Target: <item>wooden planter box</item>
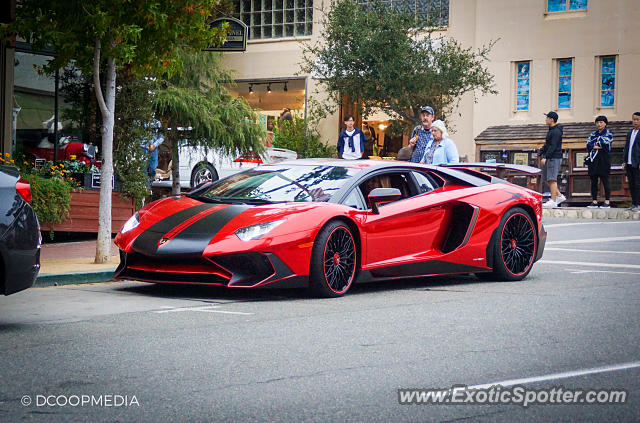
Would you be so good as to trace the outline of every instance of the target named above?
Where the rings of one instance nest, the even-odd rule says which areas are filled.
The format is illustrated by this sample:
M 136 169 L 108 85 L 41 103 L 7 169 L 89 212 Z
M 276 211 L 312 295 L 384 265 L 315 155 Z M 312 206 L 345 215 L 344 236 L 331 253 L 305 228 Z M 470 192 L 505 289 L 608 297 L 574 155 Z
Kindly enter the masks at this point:
M 46 231 L 52 229 L 56 231 L 79 232 L 92 232 L 97 233 L 98 229 L 99 203 L 99 196 L 100 192 L 97 190 L 72 191 L 68 219 L 61 223 L 53 225 L 53 229 L 49 224 L 42 224 L 41 230 Z M 118 232 L 122 226 L 135 212 L 135 204 L 133 199 L 128 199 L 123 197 L 118 193 L 114 192 L 112 195 L 112 233 Z

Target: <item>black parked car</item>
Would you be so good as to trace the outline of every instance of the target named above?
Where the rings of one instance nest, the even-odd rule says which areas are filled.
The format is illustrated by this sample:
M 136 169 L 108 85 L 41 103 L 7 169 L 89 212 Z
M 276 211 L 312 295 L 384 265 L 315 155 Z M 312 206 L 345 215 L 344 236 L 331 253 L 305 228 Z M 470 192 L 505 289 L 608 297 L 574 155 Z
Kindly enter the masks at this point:
M 12 167 L 0 165 L 0 294 L 8 295 L 26 289 L 32 286 L 37 276 L 40 266 L 40 254 L 41 238 L 39 224 L 35 213 L 29 204 L 31 197 L 30 185 L 20 179 L 19 171 Z

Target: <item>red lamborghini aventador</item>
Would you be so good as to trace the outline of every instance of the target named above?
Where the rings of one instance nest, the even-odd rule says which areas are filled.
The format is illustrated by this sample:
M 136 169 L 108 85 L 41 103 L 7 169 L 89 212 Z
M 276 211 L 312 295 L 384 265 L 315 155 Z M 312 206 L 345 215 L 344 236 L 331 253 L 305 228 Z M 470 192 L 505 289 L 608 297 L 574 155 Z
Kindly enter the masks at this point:
M 147 205 L 128 220 L 114 240 L 120 249 L 121 262 L 115 274 L 117 278 L 152 282 L 220 285 L 234 288 L 307 286 L 313 293 L 323 296 L 339 296 L 345 294 L 354 282 L 460 273 L 470 273 L 499 280 L 520 280 L 527 276 L 535 262 L 542 256 L 546 234 L 541 222 L 541 194 L 466 167 L 442 167 L 390 161 L 307 159 L 261 166 L 205 185 L 184 196 L 166 198 Z M 510 165 L 535 174 L 538 169 Z

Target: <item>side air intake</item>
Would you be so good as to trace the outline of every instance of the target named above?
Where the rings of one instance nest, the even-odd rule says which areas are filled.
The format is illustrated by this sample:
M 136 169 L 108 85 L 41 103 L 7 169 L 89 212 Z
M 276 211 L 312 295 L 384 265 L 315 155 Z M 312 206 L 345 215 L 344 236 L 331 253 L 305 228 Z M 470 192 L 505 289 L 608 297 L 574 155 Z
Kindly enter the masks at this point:
M 479 208 L 465 203 L 456 203 L 452 208 L 447 233 L 443 241 L 441 249 L 442 253 L 448 253 L 465 245 L 467 242 L 472 232 L 479 212 Z

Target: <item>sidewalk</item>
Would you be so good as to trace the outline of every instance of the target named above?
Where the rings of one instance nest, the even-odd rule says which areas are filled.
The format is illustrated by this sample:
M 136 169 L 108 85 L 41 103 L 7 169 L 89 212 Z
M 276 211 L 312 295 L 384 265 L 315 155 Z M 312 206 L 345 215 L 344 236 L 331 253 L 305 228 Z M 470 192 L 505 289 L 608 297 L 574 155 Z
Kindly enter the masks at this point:
M 94 264 L 96 240 L 85 241 L 57 243 L 47 243 L 42 245 L 41 258 L 41 268 L 35 284 L 35 287 L 69 284 L 100 282 L 112 280 L 112 275 L 119 263 L 118 250 L 112 241 L 111 258 L 106 264 Z M 631 212 L 624 209 L 613 208 L 609 209 L 589 209 L 585 207 L 560 207 L 551 209 L 543 209 L 543 217 L 592 220 L 640 220 L 640 212 Z
M 110 260 L 105 264 L 94 264 L 96 245 L 96 240 L 83 241 L 58 243 L 44 243 L 41 248 L 41 266 L 39 274 L 34 286 L 38 287 L 67 284 L 102 282 L 111 280 L 114 272 L 119 263 L 118 249 L 112 241 Z
M 632 212 L 623 208 L 616 208 L 604 209 L 596 208 L 592 209 L 585 207 L 564 207 L 551 208 L 543 208 L 543 218 L 557 218 L 580 219 L 616 220 L 640 220 L 640 212 Z

